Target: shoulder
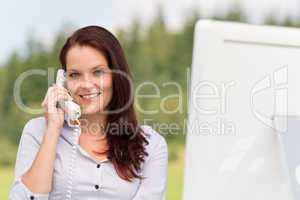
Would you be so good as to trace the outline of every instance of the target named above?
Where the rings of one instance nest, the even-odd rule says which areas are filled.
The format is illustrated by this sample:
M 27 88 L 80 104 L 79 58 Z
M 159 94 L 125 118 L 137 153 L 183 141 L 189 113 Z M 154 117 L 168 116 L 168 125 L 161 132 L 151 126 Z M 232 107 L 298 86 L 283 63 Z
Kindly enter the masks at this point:
M 149 143 L 146 147 L 146 149 L 149 154 L 153 154 L 158 151 L 161 153 L 167 153 L 167 144 L 166 139 L 150 126 L 148 125 L 142 125 L 140 126 L 144 133 L 146 138 Z
M 45 117 L 41 116 L 42 117 L 36 117 L 31 119 L 27 121 L 24 127 L 22 132 L 22 136 L 20 137 L 25 137 L 26 135 L 32 137 L 38 141 L 41 142 L 43 138 L 44 131 L 46 127 L 46 122 Z

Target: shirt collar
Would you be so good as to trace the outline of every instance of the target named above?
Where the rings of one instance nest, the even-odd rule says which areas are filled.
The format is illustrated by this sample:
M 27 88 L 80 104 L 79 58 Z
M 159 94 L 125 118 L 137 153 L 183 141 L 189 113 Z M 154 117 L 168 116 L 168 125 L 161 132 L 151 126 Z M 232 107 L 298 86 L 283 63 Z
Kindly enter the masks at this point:
M 70 127 L 66 121 L 65 120 L 63 127 L 63 129 L 61 135 L 63 138 L 73 146 L 75 145 L 81 153 L 93 160 L 95 160 L 89 156 L 84 149 L 81 148 L 79 144 L 79 137 L 81 133 L 80 126 L 74 127 Z M 101 163 L 110 161 L 107 159 L 105 159 L 101 161 L 97 161 L 97 163 Z
M 68 142 L 73 145 L 77 145 L 78 146 L 79 142 L 78 144 L 80 133 L 81 133 L 79 125 L 78 127 L 70 127 L 67 122 L 68 121 L 64 121 L 64 123 L 61 135 L 63 138 L 67 140 L 67 142 Z

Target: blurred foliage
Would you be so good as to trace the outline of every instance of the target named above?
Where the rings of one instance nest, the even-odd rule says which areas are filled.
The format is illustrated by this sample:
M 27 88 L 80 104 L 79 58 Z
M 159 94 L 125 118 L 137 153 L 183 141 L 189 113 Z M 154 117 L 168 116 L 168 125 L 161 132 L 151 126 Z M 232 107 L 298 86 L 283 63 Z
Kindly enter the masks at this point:
M 11 144 L 8 140 L 1 138 L 0 139 L 0 146 L 3 151 L 1 151 L 0 158 L 0 165 L 1 167 L 6 166 L 12 166 L 14 164 L 15 158 L 17 151 L 14 145 Z
M 146 26 L 141 23 L 138 18 L 134 19 L 129 27 L 117 30 L 116 34 L 120 41 L 124 49 L 133 75 L 136 94 L 140 95 L 145 94 L 157 95 L 159 97 L 145 98 L 136 98 L 135 103 L 138 113 L 139 120 L 141 124 L 149 124 L 160 133 L 166 137 L 170 146 L 170 160 L 176 159 L 176 146 L 184 143 L 185 135 L 185 121 L 187 117 L 187 79 L 192 60 L 192 50 L 194 26 L 196 21 L 202 17 L 200 13 L 192 9 L 179 31 L 170 31 L 166 26 L 163 14 L 162 9 L 158 9 L 157 16 L 152 23 Z M 61 48 L 71 30 L 75 30 L 77 27 L 70 24 L 64 24 L 62 28 L 58 31 L 51 45 L 47 45 L 37 39 L 32 35 L 28 37 L 25 52 L 17 51 L 12 52 L 10 56 L 7 60 L 0 68 L 0 92 L 3 96 L 0 100 L 0 151 L 2 152 L 0 158 L 0 164 L 10 164 L 14 159 L 16 146 L 17 147 L 24 124 L 31 118 L 36 117 L 36 115 L 27 113 L 21 110 L 16 104 L 13 93 L 15 83 L 18 77 L 24 72 L 30 69 L 41 69 L 46 71 L 51 67 L 57 69 L 59 65 L 58 55 Z M 48 81 L 47 75 L 43 76 L 32 76 L 24 81 L 21 87 L 21 95 L 23 103 L 28 106 L 39 109 L 42 100 L 52 80 Z M 227 13 L 214 15 L 210 18 L 220 20 L 229 21 L 248 22 L 246 13 L 239 4 L 235 4 Z M 271 13 L 264 19 L 264 24 L 274 25 L 291 26 L 298 27 L 300 21 L 288 17 L 283 20 L 278 20 L 275 13 Z M 179 129 L 173 133 L 168 132 L 171 123 Z M 146 114 L 141 109 L 154 112 L 150 114 Z M 162 108 L 170 112 L 164 112 Z M 158 86 L 158 90 L 154 85 Z M 160 129 L 164 126 L 164 130 Z

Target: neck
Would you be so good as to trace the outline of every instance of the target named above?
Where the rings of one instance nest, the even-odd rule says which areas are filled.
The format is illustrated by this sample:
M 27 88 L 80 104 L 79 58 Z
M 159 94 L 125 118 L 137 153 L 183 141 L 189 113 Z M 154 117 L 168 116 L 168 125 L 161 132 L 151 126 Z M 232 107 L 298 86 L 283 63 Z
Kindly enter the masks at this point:
M 81 117 L 79 119 L 81 126 L 82 130 L 84 133 L 88 133 L 89 135 L 98 136 L 100 135 L 103 136 L 105 129 L 107 121 L 107 115 L 99 113 L 95 113 L 93 114 L 81 115 Z

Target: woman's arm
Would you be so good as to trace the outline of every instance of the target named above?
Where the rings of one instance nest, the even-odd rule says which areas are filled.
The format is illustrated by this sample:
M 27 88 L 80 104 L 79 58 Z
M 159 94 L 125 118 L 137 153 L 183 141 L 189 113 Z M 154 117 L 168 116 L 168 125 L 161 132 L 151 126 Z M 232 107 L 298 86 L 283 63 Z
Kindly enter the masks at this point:
M 41 105 L 44 109 L 46 121 L 41 122 L 40 120 L 36 119 L 30 120 L 25 126 L 22 133 L 17 155 L 15 171 L 15 178 L 9 195 L 9 199 L 13 200 L 40 199 L 47 200 L 52 187 L 52 179 L 57 143 L 60 133 L 64 123 L 64 111 L 61 109 L 56 107 L 57 102 L 61 100 L 73 100 L 66 89 L 55 84 L 54 84 L 48 88 L 46 95 Z M 45 125 L 40 130 L 39 128 L 42 122 Z M 43 139 L 39 137 L 43 135 Z
M 151 155 L 147 161 L 146 161 L 144 166 L 142 175 L 146 179 L 141 180 L 141 184 L 133 200 L 161 200 L 165 199 L 165 194 L 167 178 L 168 158 L 168 151 L 167 144 L 165 140 L 162 136 L 159 135 L 157 144 L 153 146 Z
M 48 127 L 45 132 L 43 141 L 41 145 L 34 161 L 30 169 L 22 176 L 22 180 L 25 185 L 32 191 L 36 193 L 49 193 L 51 190 L 54 163 L 56 152 L 56 148 L 59 135 L 59 130 L 55 128 Z
M 41 144 L 38 139 L 35 133 L 36 125 L 34 120 L 30 120 L 25 126 L 23 130 L 18 150 L 15 167 L 15 178 L 9 195 L 9 199 L 14 200 L 44 200 L 48 199 L 49 193 L 51 190 L 53 170 L 56 151 L 56 147 L 59 136 L 60 130 L 56 128 L 52 127 L 46 127 L 43 138 Z

